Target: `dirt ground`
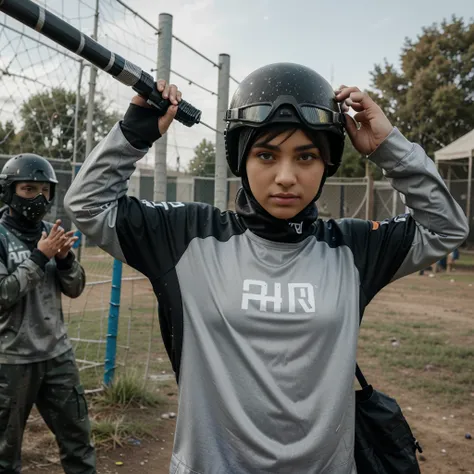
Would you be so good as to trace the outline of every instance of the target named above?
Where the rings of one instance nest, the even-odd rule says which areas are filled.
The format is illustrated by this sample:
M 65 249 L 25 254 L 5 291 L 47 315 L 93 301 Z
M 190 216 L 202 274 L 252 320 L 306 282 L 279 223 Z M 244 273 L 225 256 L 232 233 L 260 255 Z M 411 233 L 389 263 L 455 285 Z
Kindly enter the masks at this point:
M 467 357 L 462 370 L 465 374 L 465 386 L 460 386 L 456 401 L 450 401 L 449 394 L 440 392 L 438 396 L 425 390 L 420 382 L 420 388 L 407 388 L 405 382 L 411 377 L 417 376 L 414 371 L 402 367 L 387 372 L 378 360 L 365 353 L 362 345 L 367 343 L 367 339 L 361 339 L 359 361 L 369 381 L 378 389 L 397 399 L 415 434 L 422 444 L 425 451 L 420 461 L 423 474 L 452 474 L 459 473 L 474 474 L 474 439 L 465 439 L 468 432 L 474 437 L 474 357 Z M 421 325 L 439 324 L 443 328 L 442 337 L 452 344 L 473 346 L 474 328 L 474 273 L 457 272 L 450 276 L 441 273 L 433 277 L 413 275 L 391 285 L 380 293 L 367 309 L 364 319 L 369 327 L 375 322 L 395 326 L 415 321 Z M 135 445 L 131 445 L 126 441 L 124 447 L 101 449 L 98 453 L 98 474 L 128 473 L 133 474 L 168 474 L 168 465 L 173 442 L 174 420 L 160 420 L 163 410 L 157 410 L 155 414 L 157 421 L 153 439 L 134 441 Z M 57 463 L 41 466 L 28 456 L 24 472 L 58 474 L 62 471 Z M 432 375 L 424 373 L 424 385 Z M 361 336 L 365 333 L 362 326 Z

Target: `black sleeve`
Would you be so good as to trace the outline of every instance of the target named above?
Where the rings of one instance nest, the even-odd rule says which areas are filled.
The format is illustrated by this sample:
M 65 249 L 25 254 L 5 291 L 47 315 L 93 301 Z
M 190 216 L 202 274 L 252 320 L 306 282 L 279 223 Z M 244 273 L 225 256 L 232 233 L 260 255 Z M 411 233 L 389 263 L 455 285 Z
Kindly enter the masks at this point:
M 62 259 L 58 258 L 55 258 L 57 268 L 60 270 L 67 270 L 71 269 L 75 260 L 75 254 L 71 251 L 69 251 L 66 257 Z
M 31 251 L 30 259 L 35 263 L 44 271 L 45 269 L 46 264 L 51 260 L 39 250 L 40 249 L 34 248 L 32 252 Z
M 416 232 L 416 223 L 410 215 L 402 215 L 380 222 L 355 219 L 349 219 L 341 221 L 340 225 L 343 235 L 344 242 L 351 248 L 354 257 L 354 261 L 360 275 L 361 289 L 366 305 L 370 302 L 375 295 L 385 286 L 391 282 L 410 251 Z
M 147 110 L 134 110 L 131 106 L 122 125 L 116 124 L 106 138 L 97 145 L 85 161 L 64 198 L 64 208 L 78 228 L 93 242 L 112 256 L 132 266 L 152 279 L 164 274 L 176 265 L 191 240 L 197 237 L 206 237 L 211 235 L 220 238 L 233 230 L 236 220 L 232 213 L 222 213 L 217 209 L 206 204 L 165 202 L 155 203 L 140 200 L 127 195 L 129 181 L 136 167 L 137 161 L 147 153 L 148 148 L 138 149 L 128 141 L 125 135 L 138 146 L 141 140 L 150 143 L 157 135 L 152 138 L 153 127 L 143 131 L 137 124 L 148 120 L 144 115 Z M 156 117 L 151 117 L 149 124 L 153 123 L 155 134 L 157 129 Z M 135 112 L 139 112 L 133 125 Z
M 140 201 L 133 197 L 122 197 L 119 202 L 116 226 L 116 231 L 123 254 L 128 264 L 153 280 L 160 277 L 175 267 L 191 241 L 195 238 L 204 238 L 212 236 L 219 240 L 227 240 L 230 236 L 244 231 L 230 213 L 221 211 L 211 205 L 200 203 L 192 203 L 170 202 L 154 203 L 147 201 Z

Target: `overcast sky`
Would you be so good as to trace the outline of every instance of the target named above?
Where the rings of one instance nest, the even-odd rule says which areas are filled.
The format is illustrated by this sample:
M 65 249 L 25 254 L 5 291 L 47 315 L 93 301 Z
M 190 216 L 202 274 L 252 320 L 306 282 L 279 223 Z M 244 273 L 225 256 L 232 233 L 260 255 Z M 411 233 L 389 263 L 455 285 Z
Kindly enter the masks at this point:
M 193 0 L 124 0 L 128 5 L 157 25 L 159 13 L 165 12 L 173 15 L 173 33 L 216 62 L 220 53 L 231 54 L 231 75 L 239 80 L 258 67 L 272 62 L 289 61 L 303 64 L 316 70 L 336 86 L 342 83 L 366 88 L 370 86 L 370 72 L 376 64 L 386 60 L 397 65 L 405 37 L 416 39 L 423 27 L 455 15 L 469 20 L 474 14 L 474 0 L 361 0 L 357 2 L 348 0 L 331 1 L 311 0 Z M 154 30 L 135 18 L 115 0 L 101 0 L 99 41 L 149 71 L 156 64 L 156 38 Z M 217 68 L 174 40 L 172 56 L 172 69 L 212 91 L 217 92 Z M 177 123 L 171 130 L 168 140 L 168 162 L 171 167 L 176 167 L 176 155 L 180 155 L 182 166 L 193 156 L 193 149 L 203 137 L 214 140 L 215 134 L 201 125 L 189 129 Z M 42 0 L 41 3 L 71 19 L 71 23 L 90 34 L 92 30 L 93 6 L 96 0 Z M 184 98 L 203 110 L 203 120 L 214 127 L 216 122 L 216 97 L 172 74 L 171 79 L 183 89 Z M 112 107 L 125 111 L 132 91 L 101 74 L 98 89 L 104 92 Z M 66 83 L 72 88 L 77 81 L 74 76 L 75 65 L 66 69 L 71 76 Z M 39 66 L 33 74 L 38 78 L 54 81 L 54 75 L 40 73 Z M 8 84 L 8 95 L 17 95 L 16 84 Z M 0 34 L 0 51 L 6 51 L 6 38 Z M 54 60 L 53 55 L 46 55 L 41 64 L 47 71 L 46 63 L 49 57 Z M 230 95 L 237 85 L 231 81 Z M 88 75 L 87 70 L 84 82 L 86 88 Z M 0 15 L 0 24 L 5 17 Z

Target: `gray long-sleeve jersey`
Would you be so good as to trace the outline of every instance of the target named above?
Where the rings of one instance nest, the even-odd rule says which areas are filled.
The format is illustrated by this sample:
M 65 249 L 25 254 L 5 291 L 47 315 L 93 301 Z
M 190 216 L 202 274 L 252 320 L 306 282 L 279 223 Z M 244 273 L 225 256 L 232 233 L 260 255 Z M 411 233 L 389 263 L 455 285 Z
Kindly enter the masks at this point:
M 395 129 L 370 158 L 382 168 L 396 190 L 404 194 L 411 213 L 377 223 L 362 220 L 316 221 L 312 235 L 297 244 L 267 241 L 251 232 L 234 212 L 222 212 L 208 205 L 192 203 L 153 203 L 126 196 L 127 183 L 136 163 L 148 150 L 136 150 L 127 142 L 118 123 L 86 160 L 65 198 L 65 208 L 80 230 L 109 253 L 139 270 L 150 279 L 158 298 L 162 336 L 180 385 L 179 410 L 170 473 L 177 474 L 275 474 L 355 474 L 353 455 L 354 435 L 354 376 L 359 322 L 366 305 L 382 287 L 391 281 L 427 266 L 463 243 L 468 233 L 466 218 L 422 148 L 409 142 Z
M 72 347 L 65 328 L 61 299 L 61 293 L 73 298 L 79 297 L 85 285 L 85 272 L 71 252 L 63 266 L 57 264 L 54 258 L 49 260 L 36 250 L 34 258 L 28 246 L 0 222 L 0 364 L 27 364 L 51 359 L 64 353 Z M 53 224 L 44 223 L 49 232 Z

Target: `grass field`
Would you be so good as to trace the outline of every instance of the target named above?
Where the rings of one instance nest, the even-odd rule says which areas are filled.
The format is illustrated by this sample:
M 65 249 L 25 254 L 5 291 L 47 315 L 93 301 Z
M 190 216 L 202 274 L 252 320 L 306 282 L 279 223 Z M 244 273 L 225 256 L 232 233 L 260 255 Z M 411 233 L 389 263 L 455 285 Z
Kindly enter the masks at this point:
M 464 437 L 469 432 L 474 438 L 474 270 L 474 256 L 462 257 L 453 274 L 439 273 L 431 277 L 427 271 L 424 276 L 412 275 L 392 284 L 381 292 L 367 308 L 360 334 L 358 361 L 370 383 L 398 400 L 413 430 L 425 449 L 420 463 L 424 474 L 474 473 L 474 440 Z M 126 361 L 126 367 L 136 375 L 135 383 L 122 380 L 119 394 L 90 398 L 95 438 L 100 443 L 98 473 L 105 474 L 119 472 L 147 474 L 167 474 L 174 429 L 174 419 L 162 419 L 161 414 L 176 411 L 177 389 L 160 339 L 154 296 L 147 281 L 125 282 L 119 336 L 119 361 Z M 44 429 L 42 421 L 34 414 L 25 441 L 25 472 L 47 472 L 57 474 L 61 472 L 53 439 Z M 101 331 L 100 325 L 107 327 L 107 310 L 87 310 L 97 306 L 105 294 L 107 303 L 110 288 L 99 285 L 90 290 L 84 301 L 76 301 L 71 308 L 78 311 L 76 317 L 70 316 L 70 335 L 80 330 L 82 339 L 95 338 Z M 79 343 L 77 350 L 78 359 L 88 357 L 99 361 L 103 355 L 103 344 L 98 345 L 101 352 L 97 352 L 97 344 Z M 91 389 L 100 385 L 103 368 L 82 370 L 84 384 Z M 105 273 L 112 267 L 107 262 L 99 260 Z M 143 376 L 146 366 L 149 373 L 145 385 Z M 125 374 L 125 369 L 118 367 L 118 374 Z M 134 276 L 128 269 L 125 274 Z

